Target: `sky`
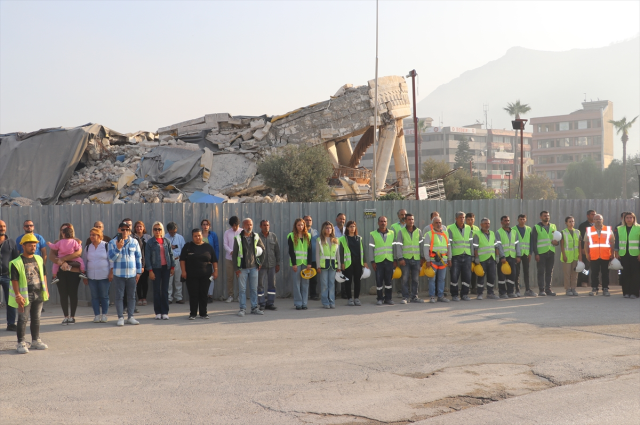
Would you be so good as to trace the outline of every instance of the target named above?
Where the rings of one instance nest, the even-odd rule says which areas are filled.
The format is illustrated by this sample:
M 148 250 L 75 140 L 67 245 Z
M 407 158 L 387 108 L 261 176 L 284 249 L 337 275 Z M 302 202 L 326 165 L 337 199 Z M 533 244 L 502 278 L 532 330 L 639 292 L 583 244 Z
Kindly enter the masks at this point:
M 150 130 L 210 113 L 227 112 L 233 115 L 277 115 L 330 97 L 345 83 L 362 85 L 375 76 L 376 3 L 372 1 L 233 1 L 154 1 L 69 1 L 0 1 L 0 133 L 35 130 L 50 127 L 99 123 L 120 132 Z M 463 73 L 503 56 L 513 46 L 550 51 L 602 47 L 640 34 L 640 1 L 541 2 L 385 1 L 379 2 L 379 75 L 406 75 L 412 69 L 419 71 L 418 100 Z

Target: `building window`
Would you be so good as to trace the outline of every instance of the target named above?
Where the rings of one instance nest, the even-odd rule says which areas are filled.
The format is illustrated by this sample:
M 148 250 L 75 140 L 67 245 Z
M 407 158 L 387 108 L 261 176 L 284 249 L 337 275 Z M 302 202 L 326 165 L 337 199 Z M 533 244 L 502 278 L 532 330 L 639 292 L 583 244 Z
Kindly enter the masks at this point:
M 556 177 L 556 172 L 554 171 L 546 171 L 545 173 L 548 178 L 551 179 L 555 179 Z
M 541 156 L 535 157 L 535 163 L 538 164 L 551 164 L 555 162 L 555 157 L 551 155 L 547 155 L 545 156 Z
M 578 146 L 587 146 L 588 144 L 588 138 L 583 136 L 581 137 L 579 137 L 575 138 L 575 145 Z
M 504 143 L 504 137 L 502 136 L 493 136 L 493 140 L 491 140 L 495 143 Z
M 592 140 L 592 144 L 595 145 L 601 145 L 602 143 L 602 137 L 600 136 L 593 136 Z
M 542 140 L 539 140 L 538 143 L 538 148 L 540 149 L 553 148 L 554 146 L 554 139 L 546 139 Z
M 560 122 L 559 125 L 559 131 L 566 131 L 570 129 L 569 124 L 569 122 Z
M 582 120 L 578 121 L 578 129 L 587 129 L 589 121 L 587 120 Z
M 601 126 L 601 120 L 599 119 L 594 119 L 592 120 L 591 121 L 591 128 L 600 128 Z
M 570 147 L 571 145 L 571 139 L 569 138 L 559 138 L 561 139 L 557 139 L 557 146 L 560 147 Z
M 530 158 L 531 156 L 531 152 L 527 151 L 524 152 L 524 157 L 526 158 Z
M 558 162 L 561 163 L 565 163 L 572 162 L 573 160 L 573 155 L 563 154 L 565 155 L 559 155 L 558 158 Z

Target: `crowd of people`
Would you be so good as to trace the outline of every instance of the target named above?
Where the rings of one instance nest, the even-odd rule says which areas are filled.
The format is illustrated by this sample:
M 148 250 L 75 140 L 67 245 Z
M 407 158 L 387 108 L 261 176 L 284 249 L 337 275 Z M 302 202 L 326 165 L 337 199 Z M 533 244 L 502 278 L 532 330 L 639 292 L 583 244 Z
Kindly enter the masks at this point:
M 492 231 L 490 219 L 482 218 L 478 228 L 474 213 L 457 212 L 454 223 L 446 227 L 437 211 L 430 214 L 430 223 L 422 230 L 416 227 L 414 215 L 402 209 L 397 213 L 398 221 L 390 225 L 384 216 L 377 218 L 377 229 L 364 236 L 359 235 L 357 223 L 340 212 L 333 223 L 326 220 L 317 231 L 309 215 L 294 220 L 293 227 L 286 239 L 289 270 L 293 284 L 293 302 L 296 310 L 308 310 L 308 300 L 320 300 L 324 309 L 336 309 L 337 286 L 349 306 L 360 306 L 361 281 L 375 271 L 376 305 L 392 305 L 394 279 L 402 303 L 424 303 L 418 295 L 419 276 L 427 275 L 429 302 L 469 301 L 472 294 L 482 301 L 485 290 L 488 299 L 546 296 L 556 296 L 550 287 L 557 250 L 559 250 L 566 296 L 577 296 L 576 287 L 586 283 L 591 285 L 590 296 L 609 296 L 609 267 L 618 270 L 624 298 L 640 298 L 640 227 L 633 212 L 623 212 L 618 226 L 606 226 L 602 215 L 589 209 L 586 220 L 576 229 L 574 216 L 567 217 L 562 231 L 554 224 L 548 211 L 541 211 L 538 224 L 529 227 L 526 214 L 520 214 L 514 227 L 509 216 L 501 216 L 499 229 Z M 57 286 L 65 325 L 74 324 L 80 281 L 89 287 L 95 323 L 108 323 L 110 286 L 115 285 L 116 326 L 137 325 L 137 306 L 147 305 L 149 281 L 153 289 L 155 320 L 169 320 L 169 304 L 183 304 L 183 282 L 189 294 L 189 320 L 209 319 L 207 305 L 213 301 L 214 281 L 218 278 L 220 250 L 217 236 L 207 219 L 202 220 L 201 227 L 191 230 L 191 241 L 187 243 L 174 223 L 154 222 L 148 235 L 144 222 L 125 218 L 119 223 L 117 234 L 111 237 L 104 234 L 104 223 L 97 221 L 90 230 L 90 237 L 83 245 L 70 222 L 61 224 L 58 240 L 52 243 L 37 234 L 32 220 L 24 220 L 24 234 L 13 239 L 7 235 L 6 223 L 0 220 L 0 279 L 7 306 L 7 331 L 17 332 L 17 353 L 27 353 L 26 324 L 30 319 L 31 349 L 47 349 L 39 334 L 41 311 L 50 294 L 45 271 L 48 260 L 52 265 L 52 285 Z M 226 281 L 222 301 L 239 303 L 238 316 L 245 316 L 248 290 L 251 314 L 263 315 L 265 310 L 276 311 L 276 275 L 281 269 L 281 252 L 278 239 L 267 220 L 260 221 L 260 231 L 255 233 L 253 219 L 230 217 L 223 239 Z M 537 293 L 529 283 L 529 265 L 533 258 L 537 265 Z M 444 296 L 446 269 L 450 272 L 450 299 Z M 234 279 L 238 282 L 238 295 L 234 293 Z M 521 278 L 525 289 L 521 294 Z

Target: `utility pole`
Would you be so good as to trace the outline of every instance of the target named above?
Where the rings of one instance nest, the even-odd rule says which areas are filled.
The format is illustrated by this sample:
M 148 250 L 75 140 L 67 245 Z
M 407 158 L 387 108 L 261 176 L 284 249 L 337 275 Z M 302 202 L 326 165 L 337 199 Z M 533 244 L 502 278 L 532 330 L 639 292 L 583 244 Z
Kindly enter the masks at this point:
M 489 106 L 488 104 L 484 104 L 483 107 L 485 118 L 485 130 L 488 130 L 488 114 Z
M 415 199 L 419 200 L 418 190 L 419 180 L 419 144 L 418 140 L 419 136 L 418 129 L 418 121 L 416 109 L 416 83 L 415 79 L 417 74 L 415 69 L 410 71 L 408 77 L 410 76 L 412 78 L 413 98 L 413 110 L 414 132 L 414 148 L 415 166 L 414 170 L 415 176 Z
M 373 152 L 373 173 L 372 200 L 376 201 L 377 197 L 377 181 L 376 177 L 377 169 L 377 156 L 376 154 L 378 138 L 377 124 L 378 122 L 378 0 L 376 0 L 376 47 L 375 70 L 375 90 L 374 113 L 374 135 Z

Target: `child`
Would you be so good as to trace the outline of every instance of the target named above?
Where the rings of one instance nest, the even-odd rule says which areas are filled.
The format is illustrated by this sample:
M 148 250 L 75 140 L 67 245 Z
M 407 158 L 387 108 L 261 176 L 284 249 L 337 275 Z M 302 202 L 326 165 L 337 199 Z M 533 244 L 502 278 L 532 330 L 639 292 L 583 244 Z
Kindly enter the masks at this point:
M 72 254 L 81 248 L 80 243 L 74 239 L 74 235 L 73 230 L 69 227 L 62 229 L 63 240 L 62 238 L 56 243 L 47 242 L 47 245 L 52 249 L 58 251 L 58 258 L 60 258 Z M 86 279 L 84 262 L 81 257 L 79 257 L 68 263 L 75 266 L 76 262 L 81 270 L 79 277 L 85 279 Z M 56 277 L 59 269 L 59 265 L 54 263 L 52 269 L 53 276 L 54 278 L 51 283 L 54 284 L 60 280 Z

